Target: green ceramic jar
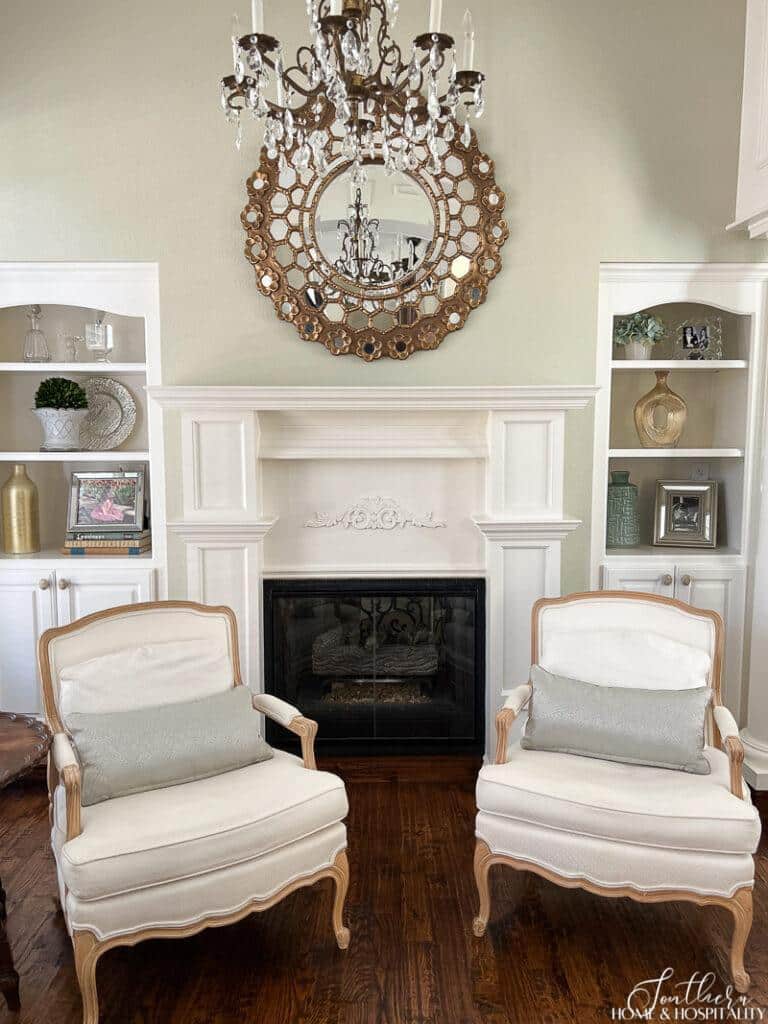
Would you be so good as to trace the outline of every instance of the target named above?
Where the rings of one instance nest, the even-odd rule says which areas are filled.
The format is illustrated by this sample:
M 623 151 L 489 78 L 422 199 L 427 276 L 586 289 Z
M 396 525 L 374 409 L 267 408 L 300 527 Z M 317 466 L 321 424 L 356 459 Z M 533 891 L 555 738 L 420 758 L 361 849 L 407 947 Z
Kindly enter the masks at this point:
M 635 546 L 640 543 L 640 530 L 637 506 L 638 490 L 636 485 L 630 482 L 630 472 L 619 470 L 611 472 L 611 480 L 608 485 L 607 510 L 607 529 L 606 544 L 608 548 L 614 547 Z

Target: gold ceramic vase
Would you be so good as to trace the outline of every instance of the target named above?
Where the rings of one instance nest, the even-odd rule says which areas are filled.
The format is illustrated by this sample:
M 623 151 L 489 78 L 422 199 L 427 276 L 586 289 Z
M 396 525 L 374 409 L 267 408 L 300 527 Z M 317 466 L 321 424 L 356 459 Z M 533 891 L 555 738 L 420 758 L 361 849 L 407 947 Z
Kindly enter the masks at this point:
M 673 448 L 678 446 L 687 419 L 687 406 L 684 400 L 669 388 L 666 382 L 670 371 L 656 371 L 657 383 L 653 389 L 637 401 L 634 410 L 635 425 L 641 446 L 645 448 Z
M 10 476 L 0 490 L 2 511 L 3 550 L 6 554 L 19 555 L 34 553 L 40 551 L 38 489 L 34 482 L 29 478 L 24 464 L 15 464 Z

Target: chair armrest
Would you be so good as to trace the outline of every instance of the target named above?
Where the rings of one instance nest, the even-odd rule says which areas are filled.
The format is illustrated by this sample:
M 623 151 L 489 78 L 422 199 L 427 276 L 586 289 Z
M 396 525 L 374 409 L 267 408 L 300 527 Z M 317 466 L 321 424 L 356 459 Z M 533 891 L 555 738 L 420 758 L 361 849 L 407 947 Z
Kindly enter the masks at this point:
M 720 735 L 723 748 L 728 755 L 730 764 L 730 782 L 731 792 L 741 800 L 743 797 L 743 782 L 742 769 L 744 757 L 744 749 L 740 738 L 738 726 L 729 709 L 721 705 L 714 705 L 713 710 L 713 716 Z
M 68 841 L 80 835 L 82 831 L 81 818 L 81 775 L 79 762 L 68 736 L 64 733 L 56 733 L 53 738 L 51 750 L 52 760 L 60 781 L 65 790 L 66 810 L 66 840 Z
M 272 695 L 260 694 L 252 696 L 252 704 L 255 709 L 300 737 L 301 743 L 302 757 L 306 768 L 313 770 L 317 768 L 314 749 L 314 742 L 318 729 L 318 724 L 313 720 L 304 717 L 297 708 L 282 700 Z
M 510 693 L 501 709 L 497 714 L 496 719 L 497 741 L 495 760 L 496 765 L 506 763 L 509 731 L 513 722 L 528 702 L 532 694 L 532 687 L 530 682 L 517 687 Z

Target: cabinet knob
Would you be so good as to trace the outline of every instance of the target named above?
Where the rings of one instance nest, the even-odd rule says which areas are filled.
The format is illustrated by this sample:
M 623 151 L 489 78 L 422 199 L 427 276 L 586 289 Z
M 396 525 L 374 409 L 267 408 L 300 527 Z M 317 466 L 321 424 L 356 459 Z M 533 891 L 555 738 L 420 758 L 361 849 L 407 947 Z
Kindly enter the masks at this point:
M 60 578 L 58 582 L 58 587 L 61 591 L 66 590 L 70 587 L 70 581 L 64 578 Z
M 686 587 L 688 587 L 692 584 L 693 580 L 691 575 L 686 574 L 681 577 L 681 584 Z
M 661 581 L 664 586 L 668 587 L 672 585 L 674 581 L 673 580 L 673 576 L 668 573 L 663 575 Z
M 50 581 L 46 578 L 41 578 L 38 585 L 40 590 L 44 591 L 50 588 Z

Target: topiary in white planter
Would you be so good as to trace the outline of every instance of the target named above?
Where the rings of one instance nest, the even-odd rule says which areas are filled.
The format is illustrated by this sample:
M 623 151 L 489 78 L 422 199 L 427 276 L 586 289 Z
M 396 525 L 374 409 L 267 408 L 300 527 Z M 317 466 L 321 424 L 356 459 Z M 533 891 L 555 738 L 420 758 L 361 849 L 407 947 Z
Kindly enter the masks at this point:
M 43 426 L 44 438 L 40 451 L 75 451 L 80 449 L 80 431 L 82 423 L 88 413 L 87 397 L 83 388 L 73 381 L 63 378 L 49 378 L 42 382 L 35 396 L 35 412 Z
M 624 349 L 626 360 L 649 360 L 653 346 L 663 340 L 665 333 L 665 325 L 661 319 L 646 313 L 639 312 L 618 321 L 614 333 L 614 341 L 617 346 Z

